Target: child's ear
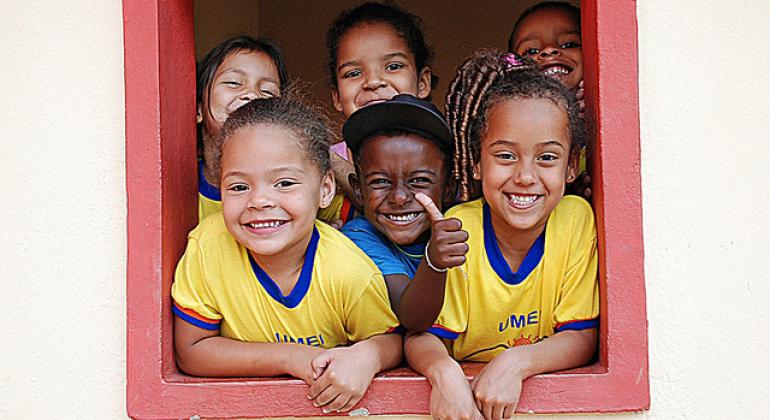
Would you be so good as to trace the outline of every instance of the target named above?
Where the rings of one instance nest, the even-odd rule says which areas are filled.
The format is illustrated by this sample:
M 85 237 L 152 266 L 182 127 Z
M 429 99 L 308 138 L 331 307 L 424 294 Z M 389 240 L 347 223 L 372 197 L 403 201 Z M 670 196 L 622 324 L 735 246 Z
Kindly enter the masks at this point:
M 359 178 L 357 174 L 354 172 L 349 174 L 348 181 L 351 187 L 353 195 L 357 202 L 363 203 L 362 186 Z
M 579 160 L 580 154 L 578 153 L 571 153 L 568 164 L 566 176 L 566 183 L 569 184 L 573 182 L 576 178 L 578 171 Z
M 432 72 L 429 66 L 425 66 L 420 72 L 418 76 L 418 88 L 417 97 L 421 99 L 425 99 L 430 95 L 431 91 L 431 86 Z
M 339 112 L 343 112 L 342 104 L 341 103 L 339 97 L 339 93 L 338 88 L 332 86 L 331 91 L 331 96 L 334 109 Z
M 196 109 L 196 123 L 199 124 L 203 121 L 202 112 L 202 107 L 201 103 L 198 103 Z
M 319 205 L 322 209 L 328 207 L 331 203 L 336 193 L 336 186 L 333 172 L 330 170 L 322 177 L 319 193 L 320 196 Z
M 481 177 L 480 162 L 476 162 L 473 167 L 473 171 L 472 175 L 473 179 L 477 181 L 481 181 Z

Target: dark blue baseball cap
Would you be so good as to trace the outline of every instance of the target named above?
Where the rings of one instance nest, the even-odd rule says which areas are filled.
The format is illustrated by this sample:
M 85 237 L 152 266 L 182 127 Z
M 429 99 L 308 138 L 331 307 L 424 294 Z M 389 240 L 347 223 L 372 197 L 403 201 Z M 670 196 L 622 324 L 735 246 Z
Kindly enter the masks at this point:
M 451 156 L 453 143 L 450 129 L 441 113 L 431 102 L 419 99 L 409 94 L 400 94 L 387 101 L 377 103 L 361 108 L 352 114 L 345 123 L 342 131 L 344 140 L 355 156 L 365 140 L 379 133 L 390 131 L 401 131 L 409 133 L 413 133 L 437 143 L 440 149 Z

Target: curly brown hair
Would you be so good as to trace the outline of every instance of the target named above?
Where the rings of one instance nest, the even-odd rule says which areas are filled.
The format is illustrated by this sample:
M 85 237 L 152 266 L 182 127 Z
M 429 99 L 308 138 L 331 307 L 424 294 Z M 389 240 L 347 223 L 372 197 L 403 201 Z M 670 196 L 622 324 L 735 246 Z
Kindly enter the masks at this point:
M 479 159 L 482 139 L 486 129 L 487 115 L 494 105 L 503 101 L 520 98 L 533 98 L 550 100 L 567 114 L 571 144 L 570 149 L 571 154 L 577 154 L 585 143 L 585 125 L 575 95 L 559 82 L 538 72 L 534 62 L 492 49 L 480 49 L 460 65 L 449 87 L 445 103 L 445 111 L 449 125 L 452 130 L 455 147 L 452 177 L 459 190 L 459 197 L 462 202 L 482 195 L 480 185 L 472 177 L 473 167 Z
M 228 118 L 219 134 L 204 151 L 214 164 L 209 182 L 218 186 L 220 182 L 221 161 L 223 146 L 235 133 L 242 129 L 262 124 L 275 125 L 285 128 L 294 134 L 300 141 L 300 147 L 305 154 L 307 159 L 315 165 L 321 174 L 327 173 L 331 168 L 329 147 L 337 138 L 326 115 L 320 108 L 308 104 L 295 87 L 289 86 L 280 97 L 276 97 L 253 100 L 234 111 Z

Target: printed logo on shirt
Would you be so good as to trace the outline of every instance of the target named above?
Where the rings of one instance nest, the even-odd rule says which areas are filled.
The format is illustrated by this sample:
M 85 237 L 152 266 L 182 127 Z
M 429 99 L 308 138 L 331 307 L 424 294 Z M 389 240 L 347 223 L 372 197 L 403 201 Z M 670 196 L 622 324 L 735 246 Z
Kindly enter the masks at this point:
M 275 332 L 274 335 L 278 343 L 284 342 L 285 343 L 294 343 L 305 344 L 311 346 L 319 347 L 325 344 L 322 334 L 312 335 L 311 336 L 295 338 L 288 335 Z
M 525 314 L 513 314 L 498 324 L 498 331 L 502 333 L 510 328 L 523 328 L 530 325 L 534 325 L 539 323 L 539 310 L 535 310 Z

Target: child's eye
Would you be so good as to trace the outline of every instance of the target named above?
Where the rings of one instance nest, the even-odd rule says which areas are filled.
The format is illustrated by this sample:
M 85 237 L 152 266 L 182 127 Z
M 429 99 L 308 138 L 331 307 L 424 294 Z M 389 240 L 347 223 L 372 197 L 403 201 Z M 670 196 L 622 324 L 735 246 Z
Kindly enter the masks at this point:
M 410 180 L 410 184 L 415 184 L 423 186 L 426 185 L 432 185 L 433 183 L 434 182 L 430 179 L 426 177 L 415 177 Z
M 396 71 L 400 69 L 405 67 L 405 65 L 401 63 L 389 63 L 385 68 L 386 71 Z
M 262 89 L 261 91 L 260 89 L 261 96 L 264 98 L 272 98 L 277 96 L 278 95 L 274 92 L 270 90 L 266 89 Z
M 539 156 L 538 159 L 543 162 L 552 163 L 560 158 L 559 157 L 559 156 L 555 154 L 551 153 L 546 153 Z
M 227 188 L 228 191 L 239 192 L 247 191 L 249 187 L 245 184 L 233 184 Z
M 390 185 L 390 181 L 386 179 L 382 178 L 378 178 L 370 181 L 368 184 L 371 188 L 376 189 L 380 189 L 388 187 Z
M 507 152 L 503 152 L 495 154 L 495 157 L 502 160 L 512 160 L 510 161 L 516 160 L 516 156 L 514 154 Z
M 562 49 L 579 48 L 581 47 L 581 44 L 578 42 L 573 41 L 570 41 L 563 43 L 561 46 Z
M 352 78 L 360 76 L 362 74 L 361 70 L 355 69 L 357 70 L 352 70 L 347 72 L 343 74 L 342 78 Z
M 537 48 L 532 47 L 534 48 L 529 48 L 523 51 L 521 55 L 527 56 L 531 55 L 535 55 L 539 53 L 541 51 Z
M 279 180 L 275 185 L 275 187 L 282 189 L 288 188 L 294 185 L 298 184 L 298 182 L 293 180 Z
M 237 81 L 225 81 L 224 84 L 233 87 L 238 87 L 242 86 L 242 83 Z

